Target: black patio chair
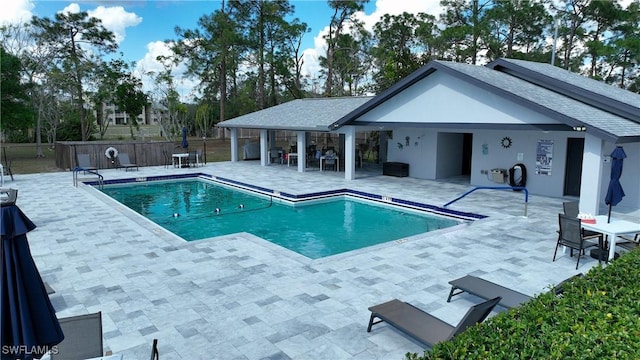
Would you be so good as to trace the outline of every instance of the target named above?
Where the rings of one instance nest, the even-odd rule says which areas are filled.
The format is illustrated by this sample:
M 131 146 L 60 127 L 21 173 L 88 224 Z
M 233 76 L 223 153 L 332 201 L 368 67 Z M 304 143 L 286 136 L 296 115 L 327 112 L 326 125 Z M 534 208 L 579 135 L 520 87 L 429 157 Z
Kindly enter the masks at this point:
M 598 247 L 601 254 L 604 250 L 603 234 L 599 234 L 597 243 L 590 242 L 591 237 L 586 237 L 582 228 L 580 219 L 567 216 L 563 214 L 558 214 L 559 220 L 559 225 L 558 238 L 554 254 L 553 261 L 555 261 L 558 249 L 560 245 L 570 248 L 570 256 L 573 257 L 573 251 L 577 249 L 578 253 L 576 267 L 578 269 L 581 254 L 583 254 L 588 247 Z M 601 261 L 599 257 L 599 264 Z
M 64 340 L 55 347 L 55 351 L 50 351 L 50 359 L 54 360 L 58 359 L 67 360 L 85 359 L 103 356 L 103 341 L 101 312 L 64 318 L 58 320 L 65 337 Z

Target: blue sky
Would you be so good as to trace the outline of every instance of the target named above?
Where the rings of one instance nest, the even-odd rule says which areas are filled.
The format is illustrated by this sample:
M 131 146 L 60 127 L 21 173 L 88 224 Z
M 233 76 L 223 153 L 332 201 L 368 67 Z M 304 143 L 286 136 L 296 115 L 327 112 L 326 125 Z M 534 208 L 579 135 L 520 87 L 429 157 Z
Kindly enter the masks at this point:
M 0 14 L 0 23 L 28 21 L 32 15 L 53 18 L 56 12 L 66 11 L 70 12 L 87 11 L 89 15 L 101 19 L 105 27 L 115 33 L 119 46 L 118 52 L 122 52 L 126 61 L 134 62 L 147 90 L 151 89 L 150 81 L 143 74 L 162 71 L 162 66 L 155 60 L 158 55 L 169 55 L 165 40 L 177 40 L 174 28 L 178 26 L 187 29 L 195 29 L 199 18 L 206 14 L 210 14 L 221 6 L 221 0 L 209 1 L 169 0 L 92 0 L 70 1 L 30 0 L 9 0 L 3 2 L 3 10 Z M 289 0 L 295 8 L 294 16 L 311 26 L 312 31 L 306 35 L 303 42 L 304 58 L 303 73 L 312 78 L 318 77 L 319 71 L 318 58 L 326 53 L 325 43 L 322 37 L 332 16 L 332 12 L 326 0 Z M 440 12 L 439 0 L 371 0 L 365 7 L 365 11 L 357 15 L 369 30 L 384 14 L 399 14 L 405 11 L 410 13 L 425 12 L 437 16 Z M 188 98 L 197 81 L 183 76 L 184 67 L 178 67 L 174 72 L 174 77 L 178 78 L 184 100 Z

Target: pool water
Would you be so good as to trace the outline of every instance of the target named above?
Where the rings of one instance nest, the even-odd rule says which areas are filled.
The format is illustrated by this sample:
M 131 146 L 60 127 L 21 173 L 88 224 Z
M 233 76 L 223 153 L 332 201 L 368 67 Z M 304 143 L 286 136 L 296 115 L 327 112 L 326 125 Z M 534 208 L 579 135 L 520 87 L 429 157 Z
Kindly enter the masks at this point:
M 105 186 L 103 192 L 171 232 L 189 241 L 242 232 L 247 232 L 313 259 L 324 257 L 460 224 L 457 220 L 436 216 L 424 215 L 349 199 L 341 196 L 328 201 L 291 205 L 271 201 L 271 198 L 229 188 L 202 180 L 167 182 L 146 182 L 142 184 Z

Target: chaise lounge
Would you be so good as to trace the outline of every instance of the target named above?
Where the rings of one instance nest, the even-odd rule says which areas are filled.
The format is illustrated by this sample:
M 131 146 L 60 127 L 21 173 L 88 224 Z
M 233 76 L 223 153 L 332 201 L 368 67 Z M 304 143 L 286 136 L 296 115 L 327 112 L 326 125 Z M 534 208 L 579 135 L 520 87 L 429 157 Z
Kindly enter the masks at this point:
M 448 282 L 453 286 L 446 302 L 450 302 L 452 297 L 466 292 L 486 300 L 499 296 L 501 299 L 499 305 L 508 308 L 515 308 L 532 299 L 532 297 L 528 295 L 519 292 L 494 283 L 487 280 L 470 275 L 465 276 Z M 555 288 L 555 294 L 558 295 L 564 291 L 564 285 L 569 281 L 577 277 L 582 276 L 582 272 L 559 283 Z
M 368 308 L 372 313 L 370 319 L 367 332 L 371 332 L 372 326 L 382 322 L 386 322 L 418 341 L 430 347 L 440 342 L 451 339 L 471 326 L 481 322 L 488 316 L 496 305 L 500 302 L 501 298 L 498 297 L 473 306 L 469 309 L 457 326 L 453 326 L 434 316 L 429 314 L 418 308 L 408 303 L 396 299 Z M 381 320 L 374 321 L 376 317 Z

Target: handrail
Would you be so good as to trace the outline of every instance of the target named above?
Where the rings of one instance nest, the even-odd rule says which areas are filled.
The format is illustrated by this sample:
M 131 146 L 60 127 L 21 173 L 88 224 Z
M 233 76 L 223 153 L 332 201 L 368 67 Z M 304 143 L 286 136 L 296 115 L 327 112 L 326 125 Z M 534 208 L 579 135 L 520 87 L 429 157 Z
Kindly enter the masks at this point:
M 443 205 L 444 208 L 455 202 L 461 199 L 471 193 L 477 190 L 485 189 L 494 190 L 523 190 L 525 194 L 525 201 L 524 216 L 527 217 L 528 197 L 528 191 L 525 187 L 509 186 L 477 186 L 451 201 Z
M 96 171 L 95 171 L 81 167 L 77 167 L 72 170 L 73 172 L 73 181 L 74 187 L 77 187 L 78 183 L 78 177 L 77 173 L 81 171 L 92 174 L 96 175 L 98 178 L 98 184 L 100 189 L 102 189 L 104 180 L 103 175 L 100 174 Z

